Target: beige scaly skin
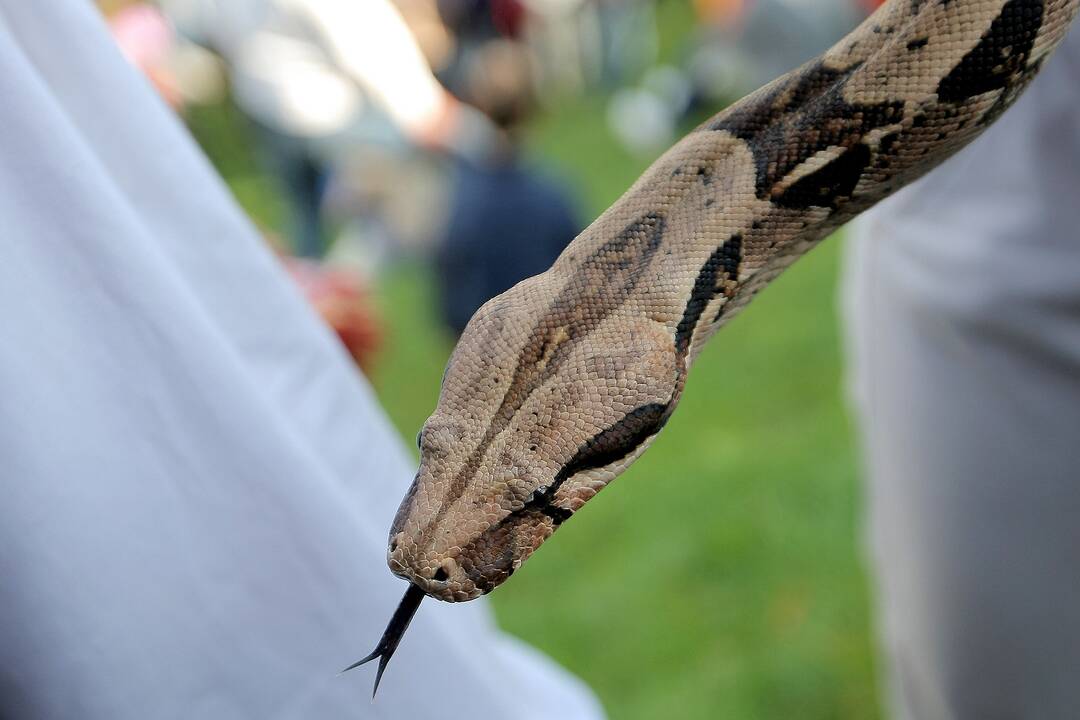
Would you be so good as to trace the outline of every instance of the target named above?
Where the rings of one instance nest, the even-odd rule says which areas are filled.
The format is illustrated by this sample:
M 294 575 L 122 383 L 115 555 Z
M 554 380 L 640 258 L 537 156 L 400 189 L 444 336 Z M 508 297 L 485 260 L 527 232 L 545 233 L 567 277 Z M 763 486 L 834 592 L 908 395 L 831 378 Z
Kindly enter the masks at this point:
M 722 111 L 671 148 L 612 206 L 569 246 L 552 268 L 488 302 L 473 316 L 449 362 L 437 407 L 420 434 L 421 467 L 391 527 L 388 563 L 393 572 L 413 584 L 373 657 L 381 657 L 380 673 L 424 593 L 445 601 L 469 601 L 499 586 L 570 516 L 642 454 L 676 408 L 691 363 L 707 339 L 783 269 L 848 220 L 940 163 L 976 137 L 1019 96 L 1067 31 L 1080 0 L 891 0 L 831 50 Z

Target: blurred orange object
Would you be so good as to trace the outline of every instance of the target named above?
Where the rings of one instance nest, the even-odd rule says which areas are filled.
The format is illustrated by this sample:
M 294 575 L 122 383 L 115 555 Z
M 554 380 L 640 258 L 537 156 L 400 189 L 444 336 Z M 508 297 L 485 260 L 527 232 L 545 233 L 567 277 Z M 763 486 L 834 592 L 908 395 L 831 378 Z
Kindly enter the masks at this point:
M 146 75 L 167 103 L 175 109 L 180 109 L 183 101 L 178 89 L 176 79 L 169 63 L 171 53 L 175 45 L 175 31 L 159 9 L 148 3 L 135 2 L 123 5 L 108 13 L 108 22 L 112 35 L 126 58 Z
M 743 13 L 745 6 L 749 4 L 746 0 L 694 0 L 693 5 L 701 22 L 722 27 L 732 27 Z
M 885 3 L 887 0 L 858 0 L 858 4 L 868 13 L 872 12 Z
M 361 280 L 353 274 L 326 266 L 318 262 L 282 255 L 283 262 L 289 274 L 299 287 L 309 302 L 337 334 L 348 351 L 365 374 L 370 374 L 374 358 L 382 340 L 382 333 L 377 313 Z

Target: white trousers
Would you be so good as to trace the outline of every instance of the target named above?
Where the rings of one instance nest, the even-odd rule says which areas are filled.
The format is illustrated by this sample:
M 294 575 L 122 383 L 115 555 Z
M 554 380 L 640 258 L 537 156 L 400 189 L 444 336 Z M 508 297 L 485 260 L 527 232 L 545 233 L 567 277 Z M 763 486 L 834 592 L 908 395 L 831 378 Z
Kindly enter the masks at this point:
M 1075 29 L 1027 94 L 985 135 L 933 174 L 877 208 L 857 224 L 849 259 L 846 305 L 855 396 L 869 474 L 869 532 L 877 585 L 880 630 L 887 658 L 887 682 L 897 720 L 1070 720 L 1080 717 L 1080 30 Z

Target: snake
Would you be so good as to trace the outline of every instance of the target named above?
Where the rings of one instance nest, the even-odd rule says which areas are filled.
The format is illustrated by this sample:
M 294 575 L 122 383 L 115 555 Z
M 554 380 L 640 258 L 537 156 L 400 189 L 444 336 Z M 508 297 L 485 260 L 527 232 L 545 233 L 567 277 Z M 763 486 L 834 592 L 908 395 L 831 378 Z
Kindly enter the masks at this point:
M 423 597 L 465 602 L 492 591 L 512 575 L 565 521 L 644 453 L 668 421 L 680 400 L 690 368 L 706 341 L 782 271 L 846 222 L 934 168 L 976 138 L 1019 97 L 1066 34 L 1080 0 L 889 0 L 828 51 L 755 91 L 698 126 L 657 159 L 619 199 L 567 246 L 548 271 L 522 282 L 483 305 L 470 320 L 447 363 L 436 408 L 419 432 L 420 467 L 393 521 L 388 544 L 388 568 L 410 585 L 373 653 L 346 669 L 380 658 L 374 689 Z

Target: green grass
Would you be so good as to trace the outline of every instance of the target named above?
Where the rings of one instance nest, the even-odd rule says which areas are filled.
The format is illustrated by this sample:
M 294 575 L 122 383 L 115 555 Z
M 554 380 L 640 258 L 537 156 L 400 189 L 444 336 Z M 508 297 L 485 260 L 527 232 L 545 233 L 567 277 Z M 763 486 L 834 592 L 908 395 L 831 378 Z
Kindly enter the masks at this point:
M 681 406 L 648 454 L 578 514 L 491 598 L 503 627 L 550 654 L 595 688 L 614 720 L 669 718 L 847 720 L 878 718 L 866 585 L 858 548 L 859 493 L 851 434 L 845 417 L 834 297 L 839 246 L 833 239 L 796 265 L 710 343 L 694 367 Z M 434 405 L 450 343 L 434 318 L 434 302 L 425 269 L 412 265 L 393 269 L 377 289 L 389 336 L 372 379 L 392 420 L 409 442 Z M 605 131 L 603 99 L 591 98 L 565 108 L 534 127 L 531 149 L 577 181 L 584 206 L 593 216 L 616 198 L 648 163 L 623 152 Z M 249 212 L 265 227 L 277 228 L 282 214 L 269 182 L 250 159 L 243 124 L 226 108 L 196 111 L 190 123 Z

